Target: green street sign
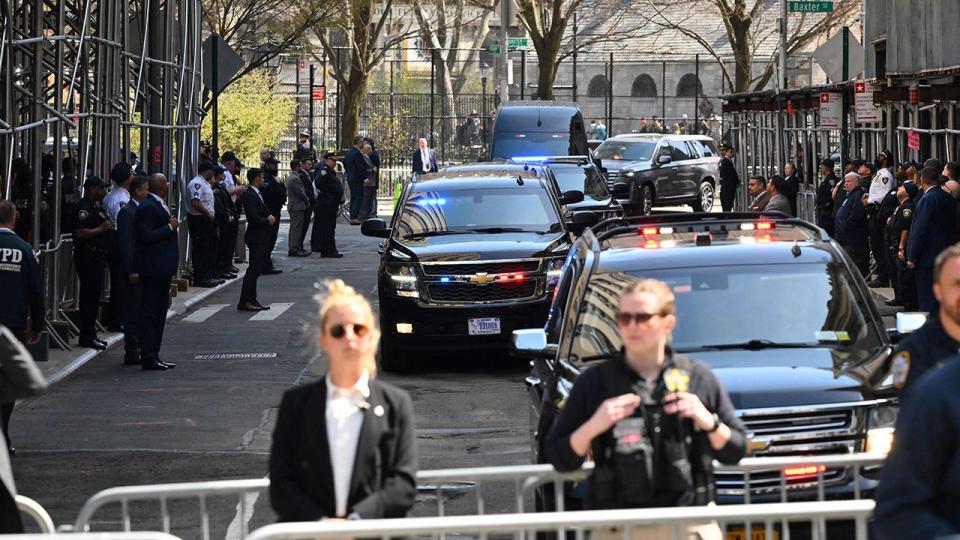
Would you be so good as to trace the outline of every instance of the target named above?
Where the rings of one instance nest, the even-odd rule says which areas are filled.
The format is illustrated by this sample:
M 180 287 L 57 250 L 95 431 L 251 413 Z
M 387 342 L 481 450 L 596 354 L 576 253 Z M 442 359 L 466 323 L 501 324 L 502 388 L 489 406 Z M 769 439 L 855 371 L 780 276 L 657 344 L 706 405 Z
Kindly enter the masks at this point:
M 508 38 L 508 47 L 512 48 L 519 47 L 527 47 L 529 44 L 527 38 Z
M 500 45 L 492 45 L 487 47 L 487 51 L 488 53 L 496 55 L 501 53 L 501 49 Z
M 789 3 L 789 12 L 798 13 L 826 13 L 833 12 L 833 1 L 827 1 L 817 0 L 813 1 L 809 0 L 791 0 Z

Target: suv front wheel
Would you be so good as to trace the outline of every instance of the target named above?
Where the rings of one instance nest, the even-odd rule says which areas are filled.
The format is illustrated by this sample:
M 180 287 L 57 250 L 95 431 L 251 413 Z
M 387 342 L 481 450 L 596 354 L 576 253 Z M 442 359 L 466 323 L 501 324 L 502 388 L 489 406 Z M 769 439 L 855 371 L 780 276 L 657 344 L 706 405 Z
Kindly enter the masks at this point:
M 715 199 L 715 190 L 713 184 L 708 181 L 705 181 L 700 184 L 697 195 L 697 199 L 694 200 L 692 204 L 693 210 L 697 212 L 711 212 Z
M 653 189 L 650 184 L 643 184 L 638 188 L 636 198 L 633 205 L 633 211 L 634 215 L 649 215 L 652 211 L 654 199 Z

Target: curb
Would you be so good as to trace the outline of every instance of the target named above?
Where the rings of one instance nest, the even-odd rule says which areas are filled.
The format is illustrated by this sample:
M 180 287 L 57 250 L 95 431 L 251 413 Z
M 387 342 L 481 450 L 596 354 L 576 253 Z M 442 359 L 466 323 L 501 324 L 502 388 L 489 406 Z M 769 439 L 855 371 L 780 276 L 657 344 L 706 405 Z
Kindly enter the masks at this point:
M 116 344 L 123 341 L 123 333 L 114 332 L 103 336 L 107 344 L 107 348 L 103 351 L 88 349 L 61 369 L 47 377 L 48 386 L 51 386 L 65 379 L 95 357 L 110 349 Z M 190 311 L 193 307 L 236 281 L 241 281 L 245 274 L 247 268 L 242 268 L 235 279 L 205 290 L 186 300 L 180 305 L 171 307 L 166 314 L 167 321 Z

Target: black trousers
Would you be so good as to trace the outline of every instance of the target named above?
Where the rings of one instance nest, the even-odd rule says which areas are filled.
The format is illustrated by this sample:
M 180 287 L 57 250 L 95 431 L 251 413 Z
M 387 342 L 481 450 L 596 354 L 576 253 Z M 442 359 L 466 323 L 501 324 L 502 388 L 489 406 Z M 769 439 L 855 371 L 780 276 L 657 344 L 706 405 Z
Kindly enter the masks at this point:
M 269 252 L 271 255 L 268 259 L 268 264 L 267 268 L 270 270 L 274 270 L 274 266 L 272 258 L 272 254 L 274 250 L 278 240 L 278 236 L 280 227 L 280 212 L 275 213 L 271 212 L 271 214 L 277 217 L 276 223 L 272 226 L 271 239 L 269 248 Z
M 140 295 L 140 304 L 138 324 L 141 360 L 147 363 L 158 361 L 166 320 L 166 316 L 170 303 L 170 292 L 171 278 L 141 276 Z
M 361 209 L 364 199 L 364 190 L 362 178 L 357 180 L 348 180 L 348 185 L 350 193 L 349 210 L 351 219 L 358 219 L 361 213 Z
M 900 291 L 900 299 L 905 311 L 919 311 L 919 302 L 917 284 L 915 277 L 915 270 L 907 267 L 906 262 L 898 260 L 897 262 Z
M 125 309 L 123 321 L 124 329 L 124 344 L 126 352 L 138 352 L 140 348 L 139 315 L 141 305 L 142 287 L 141 283 L 133 284 L 129 284 L 129 278 L 125 284 Z
M 188 215 L 188 221 L 190 237 L 192 248 L 191 252 L 192 256 L 193 278 L 195 282 L 210 280 L 212 276 L 216 260 L 216 227 L 214 223 L 202 215 Z
M 362 221 L 376 216 L 378 208 L 377 207 L 377 186 L 362 187 L 362 203 L 359 218 Z
M 232 265 L 236 248 L 237 240 L 239 229 L 238 223 L 235 219 L 234 223 L 220 224 L 216 245 L 216 261 L 214 269 L 221 272 L 229 270 Z
M 728 185 L 721 183 L 720 198 L 723 212 L 732 212 L 733 210 L 736 198 L 736 185 Z
M 317 209 L 314 220 L 312 239 L 312 246 L 313 251 L 318 252 L 322 255 L 332 255 L 338 252 L 336 245 L 335 238 L 336 223 L 339 213 L 339 206 L 325 206 Z
M 124 320 L 126 311 L 125 307 L 128 278 L 124 271 L 122 263 L 122 255 L 118 241 L 114 242 L 113 246 L 107 257 L 107 262 L 109 270 L 110 289 L 109 296 L 108 312 L 105 318 L 107 326 L 113 329 L 119 328 Z
M 8 448 L 12 447 L 10 432 L 10 421 L 15 405 L 16 401 L 0 402 L 0 426 Z M 24 328 L 17 329 L 9 328 L 14 337 L 26 347 L 26 333 Z M 0 534 L 4 533 L 2 527 L 0 527 Z
M 257 282 L 260 275 L 266 270 L 269 259 L 269 243 L 258 243 L 256 244 L 248 244 L 249 252 L 249 264 L 244 277 L 242 284 L 241 294 L 239 304 L 250 303 L 258 303 L 257 296 Z
M 309 227 L 310 229 L 313 213 L 313 207 L 311 207 L 304 211 L 302 229 L 300 229 L 300 236 L 297 240 L 296 245 L 302 248 L 304 242 L 306 238 Z
M 858 269 L 865 279 L 869 272 L 869 247 L 865 238 L 863 242 L 856 242 L 849 244 L 841 244 Z
M 877 264 L 877 270 L 876 274 L 878 279 L 885 281 L 889 279 L 889 277 L 886 254 L 888 250 L 885 242 L 883 233 L 884 225 L 877 216 L 876 212 L 873 212 L 868 218 L 869 241 L 870 249 Z
M 97 312 L 99 305 L 103 286 L 104 274 L 106 263 L 105 257 L 84 253 L 78 253 L 75 257 L 75 264 L 79 282 L 78 302 L 79 306 L 79 341 L 89 341 L 97 338 L 96 325 Z
M 892 246 L 888 245 L 885 252 L 886 258 L 885 263 L 887 267 L 889 279 L 894 292 L 894 298 L 897 300 L 901 300 L 901 289 L 899 277 L 899 269 L 897 253 L 898 249 L 897 246 Z

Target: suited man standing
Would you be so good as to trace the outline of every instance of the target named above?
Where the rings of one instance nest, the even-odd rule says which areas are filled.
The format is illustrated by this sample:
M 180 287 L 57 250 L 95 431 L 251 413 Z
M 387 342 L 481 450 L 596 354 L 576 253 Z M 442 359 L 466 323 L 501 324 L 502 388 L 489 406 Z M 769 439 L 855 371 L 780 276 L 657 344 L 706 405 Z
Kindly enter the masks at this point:
M 359 136 L 354 138 L 354 146 L 344 155 L 344 165 L 350 191 L 350 224 L 359 226 L 361 222 L 359 218 L 362 209 L 364 181 L 367 179 L 368 168 L 361 148 L 367 143 L 363 137 Z
M 428 147 L 428 143 L 426 138 L 420 138 L 418 141 L 418 149 L 413 152 L 412 159 L 412 171 L 414 175 L 430 173 L 438 171 L 438 164 L 436 159 L 434 150 Z
M 924 167 L 920 174 L 921 184 L 924 194 L 917 204 L 907 242 L 906 253 L 907 268 L 914 270 L 920 310 L 932 313 L 939 311 L 939 303 L 933 293 L 933 276 L 934 262 L 938 254 L 956 241 L 955 235 L 956 204 L 950 195 L 939 187 L 940 171 L 932 167 Z
M 122 322 L 125 318 L 126 287 L 127 277 L 123 269 L 122 252 L 119 245 L 119 214 L 122 209 L 131 199 L 130 184 L 134 176 L 134 169 L 127 162 L 119 162 L 112 168 L 110 176 L 114 186 L 102 201 L 102 205 L 106 211 L 108 219 L 117 226 L 115 230 L 108 232 L 112 242 L 107 261 L 110 275 L 109 315 L 106 319 L 108 329 L 115 331 L 123 331 Z
M 763 210 L 765 212 L 780 212 L 786 215 L 790 216 L 790 210 L 789 201 L 783 193 L 789 188 L 784 178 L 775 175 L 769 180 L 768 189 L 770 196 Z
M 836 240 L 846 251 L 864 277 L 869 273 L 869 238 L 866 210 L 863 199 L 865 193 L 857 173 L 851 172 L 844 175 L 844 188 L 847 195 L 836 214 L 834 227 Z
M 342 184 L 335 170 L 336 163 L 335 156 L 327 151 L 323 156 L 323 164 L 316 176 L 315 184 L 317 189 L 317 209 L 313 227 L 312 242 L 315 252 L 319 252 L 322 258 L 340 258 L 344 256 L 336 249 L 335 234 L 336 222 L 343 199 L 344 192 Z
M 274 275 L 282 273 L 282 270 L 276 268 L 272 258 L 272 254 L 276 245 L 280 226 L 280 218 L 283 206 L 287 200 L 286 187 L 280 181 L 278 177 L 278 161 L 271 155 L 264 160 L 263 164 L 264 178 L 265 176 L 263 191 L 266 203 L 271 214 L 278 218 L 272 227 L 269 251 L 271 255 L 268 261 L 267 270 L 263 273 L 269 275 Z
M 310 210 L 310 201 L 305 190 L 300 174 L 301 163 L 299 159 L 293 159 L 290 163 L 291 172 L 286 180 L 287 206 L 291 223 L 288 238 L 288 257 L 305 257 L 310 254 L 303 250 L 302 240 L 306 226 L 307 214 Z
M 300 179 L 303 186 L 304 192 L 308 200 L 308 206 L 305 218 L 304 225 L 299 241 L 299 245 L 303 245 L 309 228 L 313 219 L 316 206 L 316 192 L 314 183 L 315 169 L 314 170 L 315 163 L 313 159 L 309 157 L 301 160 Z M 311 254 L 311 249 L 306 251 Z
M 798 215 L 797 208 L 797 199 L 800 189 L 801 183 L 796 171 L 796 165 L 792 162 L 788 162 L 784 167 L 784 177 L 786 188 L 782 193 L 787 199 L 790 205 L 791 215 L 795 217 Z
M 120 211 L 118 215 L 117 228 L 119 258 L 121 262 L 120 268 L 123 284 L 125 288 L 125 301 L 123 321 L 125 354 L 124 359 L 124 365 L 140 365 L 140 348 L 138 326 L 142 291 L 139 276 L 133 269 L 136 246 L 136 234 L 135 221 L 137 210 L 141 201 L 149 195 L 148 182 L 145 177 L 136 177 L 129 183 L 130 200 Z
M 732 212 L 738 188 L 740 184 L 740 178 L 733 163 L 733 158 L 735 154 L 735 149 L 729 145 L 723 144 L 719 149 L 722 156 L 719 163 L 719 170 L 721 190 L 721 203 L 723 212 Z
M 162 361 L 159 356 L 166 319 L 166 314 L 170 304 L 170 288 L 172 277 L 176 274 L 179 264 L 178 220 L 171 212 L 165 201 L 168 189 L 168 181 L 164 175 L 157 173 L 148 178 L 149 195 L 143 199 L 137 209 L 135 220 L 136 238 L 133 267 L 141 285 L 140 316 L 137 323 L 140 336 L 141 370 L 162 371 L 175 367 L 174 363 Z
M 264 181 L 264 174 L 260 168 L 250 168 L 247 173 L 250 189 L 245 192 L 242 199 L 244 211 L 247 219 L 247 227 L 245 235 L 245 241 L 249 250 L 249 265 L 243 280 L 240 298 L 237 309 L 241 311 L 260 311 L 270 309 L 257 301 L 257 281 L 259 277 L 267 268 L 272 227 L 278 219 L 270 213 L 262 193 Z

